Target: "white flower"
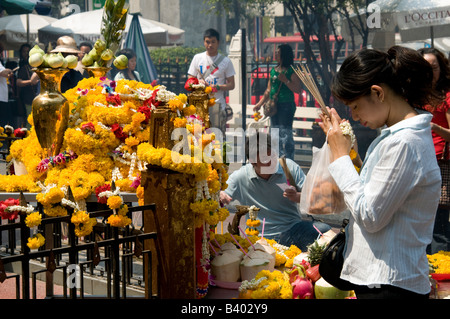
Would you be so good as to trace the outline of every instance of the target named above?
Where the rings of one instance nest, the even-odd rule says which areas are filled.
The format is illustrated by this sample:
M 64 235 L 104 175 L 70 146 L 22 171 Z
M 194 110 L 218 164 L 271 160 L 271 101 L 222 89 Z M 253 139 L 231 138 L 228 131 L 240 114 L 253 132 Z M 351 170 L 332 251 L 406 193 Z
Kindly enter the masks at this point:
M 344 135 L 347 135 L 351 137 L 352 146 L 352 148 L 355 143 L 356 139 L 356 138 L 354 134 L 353 130 L 349 122 L 344 122 L 340 124 L 340 127 Z

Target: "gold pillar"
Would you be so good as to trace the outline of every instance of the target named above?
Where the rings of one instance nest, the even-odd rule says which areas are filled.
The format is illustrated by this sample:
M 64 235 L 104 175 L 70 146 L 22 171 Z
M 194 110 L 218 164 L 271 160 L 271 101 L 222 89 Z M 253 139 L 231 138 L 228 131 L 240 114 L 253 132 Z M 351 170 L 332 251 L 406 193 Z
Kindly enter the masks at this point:
M 166 148 L 172 150 L 174 142 L 171 138 L 172 132 L 174 129 L 173 119 L 176 117 L 176 113 L 172 112 L 169 108 L 160 107 L 154 110 L 153 109 L 150 119 L 150 138 L 149 142 L 153 147 L 158 148 Z
M 196 185 L 194 176 L 171 171 L 157 166 L 149 166 L 142 175 L 141 184 L 144 188 L 144 204 L 156 204 L 156 214 L 144 214 L 144 232 L 157 232 L 157 241 L 147 243 L 151 247 L 144 247 L 152 251 L 152 265 L 159 265 L 152 268 L 152 295 L 158 294 L 162 299 L 196 299 L 196 270 L 195 247 L 195 234 L 194 215 L 189 206 L 195 197 Z M 148 281 L 145 286 L 150 287 Z
M 209 95 L 202 89 L 198 90 L 195 90 L 190 93 L 188 97 L 189 106 L 190 105 L 194 105 L 196 109 L 196 114 L 202 119 L 204 123 L 206 128 L 209 128 L 210 126 L 209 105 L 208 107 L 209 99 Z

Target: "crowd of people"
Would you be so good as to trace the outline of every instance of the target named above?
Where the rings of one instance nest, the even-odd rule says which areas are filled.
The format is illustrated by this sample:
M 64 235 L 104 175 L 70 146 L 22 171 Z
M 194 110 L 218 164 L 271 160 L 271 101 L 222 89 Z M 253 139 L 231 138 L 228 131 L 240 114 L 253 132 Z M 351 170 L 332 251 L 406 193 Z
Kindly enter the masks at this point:
M 430 290 L 427 254 L 450 250 L 449 208 L 439 206 L 442 179 L 437 160 L 450 158 L 446 150 L 450 139 L 450 67 L 448 59 L 438 49 L 425 49 L 415 50 L 400 46 L 394 46 L 386 52 L 373 49 L 361 49 L 348 56 L 331 82 L 333 97 L 348 106 L 353 120 L 380 132 L 379 136 L 373 141 L 358 168 L 350 156 L 351 149 L 357 147 L 341 129 L 340 124 L 348 119 L 342 118 L 333 107 L 321 115 L 320 127 L 326 135 L 331 154 L 331 163 L 328 170 L 342 193 L 350 217 L 346 232 L 346 245 L 341 278 L 351 283 L 358 298 L 428 298 Z M 265 220 L 265 237 L 277 240 L 282 245 L 296 245 L 304 251 L 316 239 L 318 234 L 327 232 L 331 227 L 312 216 L 307 221 L 299 212 L 299 203 L 306 176 L 302 169 L 294 160 L 293 121 L 296 108 L 293 95 L 301 91 L 302 83 L 291 67 L 294 62 L 292 47 L 282 44 L 276 51 L 276 66 L 271 70 L 267 88 L 261 100 L 255 105 L 254 110 L 258 111 L 277 93 L 277 112 L 271 119 L 269 132 L 246 137 L 246 163 L 229 176 L 227 189 L 220 194 L 221 204 L 226 205 L 235 200 L 244 205 L 254 205 L 261 209 L 257 217 Z M 194 56 L 187 74 L 214 88 L 216 105 L 210 108 L 211 127 L 219 128 L 225 135 L 226 125 L 226 93 L 235 88 L 235 71 L 230 59 L 219 51 L 220 35 L 215 29 L 207 29 L 203 35 L 205 51 Z M 0 105 L 2 112 L 7 108 L 8 96 L 7 80 L 17 71 L 18 99 L 25 115 L 31 111 L 31 105 L 39 84 L 28 63 L 29 44 L 21 47 L 18 70 L 7 69 L 0 62 Z M 91 43 L 81 43 L 78 47 L 71 37 L 61 37 L 53 51 L 65 54 L 78 54 L 80 60 L 93 49 Z M 130 49 L 123 49 L 119 54 L 127 55 L 129 68 L 115 72 L 114 80 L 127 79 L 140 81 L 140 75 L 136 68 L 136 54 Z M 87 75 L 80 62 L 79 67 L 67 73 L 62 82 L 62 92 L 74 86 Z M 286 168 L 280 164 L 280 157 L 286 157 L 286 167 L 296 184 L 288 183 Z

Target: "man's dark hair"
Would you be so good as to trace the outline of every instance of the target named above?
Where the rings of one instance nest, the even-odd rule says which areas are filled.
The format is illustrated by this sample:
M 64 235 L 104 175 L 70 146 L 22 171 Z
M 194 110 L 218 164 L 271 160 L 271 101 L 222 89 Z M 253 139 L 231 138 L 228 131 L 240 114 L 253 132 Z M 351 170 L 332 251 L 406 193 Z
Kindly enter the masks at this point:
M 204 39 L 207 38 L 216 37 L 217 41 L 220 41 L 220 35 L 218 31 L 214 29 L 210 28 L 211 29 L 207 29 L 204 33 Z
M 86 46 L 90 48 L 92 51 L 93 47 L 93 46 L 91 42 L 90 42 L 84 41 L 86 42 L 81 42 L 78 47 L 81 48 L 82 46 Z

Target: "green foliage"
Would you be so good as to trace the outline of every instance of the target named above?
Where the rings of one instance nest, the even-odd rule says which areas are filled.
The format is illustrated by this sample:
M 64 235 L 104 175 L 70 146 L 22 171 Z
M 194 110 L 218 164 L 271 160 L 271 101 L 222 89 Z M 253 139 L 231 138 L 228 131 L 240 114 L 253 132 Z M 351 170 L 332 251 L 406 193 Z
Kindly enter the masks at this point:
M 172 47 L 168 48 L 161 48 L 150 50 L 150 54 L 151 58 L 154 63 L 159 63 L 159 61 L 163 62 L 167 62 L 169 59 L 172 63 L 178 61 L 178 63 L 183 64 L 190 64 L 191 61 L 194 55 L 198 53 L 202 52 L 206 49 L 203 47 L 194 48 L 186 47 Z

